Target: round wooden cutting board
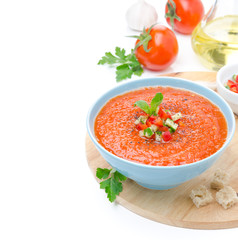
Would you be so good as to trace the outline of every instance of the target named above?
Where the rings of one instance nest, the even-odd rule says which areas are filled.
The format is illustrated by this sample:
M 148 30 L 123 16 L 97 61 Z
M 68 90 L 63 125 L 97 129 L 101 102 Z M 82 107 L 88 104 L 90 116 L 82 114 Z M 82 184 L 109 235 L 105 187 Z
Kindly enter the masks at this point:
M 140 186 L 132 180 L 128 179 L 123 183 L 123 190 L 117 198 L 116 201 L 123 206 L 135 213 L 149 219 L 162 223 L 179 227 L 198 229 L 221 229 L 238 227 L 238 204 L 229 209 L 226 210 L 214 200 L 216 191 L 211 190 L 214 198 L 213 202 L 206 206 L 197 209 L 189 197 L 191 190 L 201 184 L 205 185 L 209 188 L 210 182 L 215 170 L 219 168 L 229 173 L 231 177 L 229 185 L 233 187 L 238 193 L 238 131 L 236 127 L 235 135 L 225 152 L 217 162 L 208 170 L 201 175 L 175 188 L 167 190 L 151 190 Z M 88 135 L 86 138 L 86 151 L 88 164 L 98 182 L 101 181 L 97 179 L 95 174 L 98 167 L 105 168 L 110 167 L 108 163 L 103 159 L 93 144 Z M 168 74 L 165 76 L 170 76 L 188 79 L 194 81 L 198 80 L 201 81 L 215 82 L 216 78 L 216 73 L 212 72 L 180 72 Z M 238 125 L 238 119 L 236 115 L 236 126 Z M 105 194 L 105 201 L 109 201 L 108 200 Z

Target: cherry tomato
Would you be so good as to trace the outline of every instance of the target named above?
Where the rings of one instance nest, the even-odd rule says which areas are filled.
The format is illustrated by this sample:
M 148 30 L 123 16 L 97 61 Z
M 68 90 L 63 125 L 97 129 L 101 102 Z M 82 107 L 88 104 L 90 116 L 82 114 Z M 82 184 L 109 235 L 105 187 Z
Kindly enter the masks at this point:
M 178 54 L 178 43 L 175 35 L 173 31 L 166 27 L 162 25 L 155 25 L 150 29 L 146 29 L 146 34 L 150 30 L 148 35 L 151 36 L 147 46 L 147 52 L 142 45 L 136 48 L 135 53 L 136 57 L 140 63 L 147 69 L 155 71 L 159 71 L 165 69 L 171 65 L 175 60 Z M 138 39 L 136 42 L 136 46 L 143 40 Z
M 204 7 L 201 1 L 202 0 L 168 0 L 166 5 L 165 12 L 166 21 L 167 21 L 169 25 L 171 25 L 174 30 L 180 33 L 185 34 L 191 34 L 194 29 L 202 19 L 204 15 Z

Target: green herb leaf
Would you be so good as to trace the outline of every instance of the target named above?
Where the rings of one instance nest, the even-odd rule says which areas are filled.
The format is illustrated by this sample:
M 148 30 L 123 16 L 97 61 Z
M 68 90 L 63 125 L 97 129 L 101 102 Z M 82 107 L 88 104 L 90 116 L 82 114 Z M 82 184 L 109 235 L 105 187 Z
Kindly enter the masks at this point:
M 107 64 L 111 65 L 112 64 L 118 63 L 119 59 L 113 55 L 111 54 L 113 53 L 107 52 L 106 51 L 105 56 L 101 57 L 103 58 L 98 62 L 98 65 L 102 65 Z
M 121 59 L 126 59 L 126 57 L 125 53 L 126 53 L 125 49 L 121 49 L 118 47 L 116 47 L 115 50 L 115 55 L 119 57 Z
M 122 193 L 123 188 L 122 184 L 121 182 L 126 180 L 127 178 L 123 175 L 114 169 L 109 169 L 103 168 L 105 169 L 99 168 L 97 168 L 96 175 L 99 179 L 107 179 L 101 182 L 100 183 L 100 187 L 101 189 L 105 189 L 105 191 L 110 202 L 111 202 L 115 201 L 117 194 L 118 196 L 121 191 Z
M 117 171 L 114 173 L 114 177 L 117 181 L 121 180 L 119 181 L 125 181 L 127 178 L 122 174 Z
M 106 52 L 104 56 L 99 60 L 98 65 L 102 65 L 106 64 L 111 65 L 115 65 L 116 67 L 116 79 L 118 82 L 132 77 L 133 73 L 134 74 L 140 77 L 143 72 L 143 69 L 136 57 L 134 52 L 133 49 L 132 49 L 130 54 L 126 55 L 126 53 L 125 49 L 122 49 L 116 46 L 115 51 L 115 55 L 109 52 Z
M 162 103 L 163 99 L 163 94 L 161 93 L 156 93 L 155 97 L 151 100 L 151 104 L 150 104 L 151 106 L 148 105 L 146 101 L 142 100 L 137 101 L 134 105 L 134 106 L 138 106 L 140 108 L 146 113 L 150 115 L 157 115 L 156 112 L 158 106 Z
M 107 196 L 110 202 L 111 202 L 115 201 L 117 194 L 118 196 L 120 192 L 121 192 L 123 188 L 122 187 L 122 183 L 118 181 L 117 181 L 113 178 L 112 177 L 100 183 L 100 187 L 101 189 L 105 189 L 105 191 L 107 194 Z
M 101 169 L 103 168 L 97 168 L 96 173 L 97 178 L 101 179 L 105 179 L 108 178 L 108 177 L 110 173 L 111 169 L 105 169 L 107 168 Z
M 133 73 L 133 72 L 129 65 L 128 64 L 124 64 L 119 66 L 116 68 L 116 80 L 119 81 L 129 78 L 131 78 L 131 77 Z
M 134 105 L 134 106 L 138 106 L 140 108 L 146 113 L 150 115 L 151 111 L 149 106 L 146 101 L 142 100 L 137 101 Z
M 161 93 L 156 93 L 155 97 L 152 99 L 151 104 L 151 114 L 155 113 L 158 106 L 162 103 L 163 99 L 163 94 Z

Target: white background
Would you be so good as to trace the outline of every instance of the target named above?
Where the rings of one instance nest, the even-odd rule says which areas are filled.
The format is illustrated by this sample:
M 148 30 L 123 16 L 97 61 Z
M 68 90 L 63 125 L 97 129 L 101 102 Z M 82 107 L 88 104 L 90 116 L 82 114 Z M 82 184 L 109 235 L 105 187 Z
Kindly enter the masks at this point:
M 139 216 L 119 205 L 110 203 L 89 170 L 85 153 L 86 115 L 91 104 L 104 92 L 116 85 L 114 69 L 97 65 L 98 60 L 108 51 L 113 51 L 116 46 L 123 47 L 128 51 L 134 47 L 134 39 L 125 37 L 135 33 L 128 28 L 125 19 L 125 12 L 135 0 L 124 0 L 116 1 L 108 0 L 92 1 L 54 0 L 15 1 L 0 1 L 0 239 L 131 239 L 174 239 L 180 237 L 184 239 L 208 239 L 222 237 L 227 239 L 237 233 L 237 229 L 208 231 L 177 228 L 154 222 Z M 161 73 L 179 71 L 202 71 L 206 70 L 197 59 L 191 48 L 190 37 L 176 34 L 179 44 L 179 54 L 176 63 Z M 159 17 L 158 21 L 165 24 L 164 15 L 165 0 L 148 0 L 157 10 Z M 142 77 L 154 76 L 160 73 L 145 71 Z M 203 0 L 206 10 L 212 1 Z

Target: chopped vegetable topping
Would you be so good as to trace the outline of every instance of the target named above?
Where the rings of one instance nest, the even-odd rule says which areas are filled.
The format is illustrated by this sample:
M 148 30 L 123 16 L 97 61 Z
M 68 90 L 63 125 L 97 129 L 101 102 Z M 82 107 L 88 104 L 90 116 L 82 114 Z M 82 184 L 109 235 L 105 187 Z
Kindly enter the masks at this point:
M 238 93 L 238 75 L 234 74 L 232 77 L 232 80 L 228 80 L 225 86 L 227 89 L 233 92 Z
M 143 100 L 138 101 L 133 105 L 140 108 L 147 114 L 146 116 L 142 115 L 137 118 L 135 122 L 136 127 L 139 131 L 139 136 L 142 137 L 150 138 L 154 137 L 155 141 L 161 142 L 162 140 L 166 142 L 172 139 L 172 135 L 177 129 L 180 124 L 178 124 L 183 115 L 179 112 L 172 115 L 171 111 L 160 106 L 163 100 L 163 96 L 162 93 L 156 93 L 155 97 L 151 100 L 150 107 L 147 102 Z

